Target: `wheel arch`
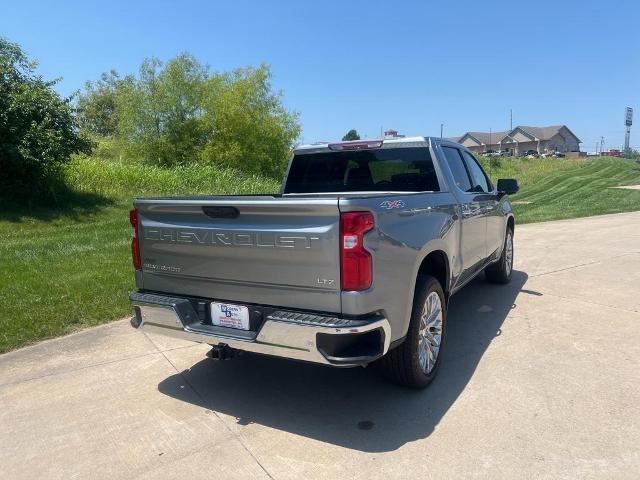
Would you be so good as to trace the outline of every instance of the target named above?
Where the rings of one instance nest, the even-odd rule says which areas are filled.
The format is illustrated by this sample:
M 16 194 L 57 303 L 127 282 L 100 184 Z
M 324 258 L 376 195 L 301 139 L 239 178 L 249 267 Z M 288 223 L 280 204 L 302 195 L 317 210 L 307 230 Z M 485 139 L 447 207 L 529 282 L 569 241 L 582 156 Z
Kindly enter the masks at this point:
M 448 303 L 450 287 L 450 265 L 448 255 L 442 250 L 433 250 L 426 255 L 418 268 L 417 275 L 428 275 L 432 276 L 438 280 L 445 294 L 445 301 Z M 417 281 L 414 287 L 414 295 L 418 283 Z

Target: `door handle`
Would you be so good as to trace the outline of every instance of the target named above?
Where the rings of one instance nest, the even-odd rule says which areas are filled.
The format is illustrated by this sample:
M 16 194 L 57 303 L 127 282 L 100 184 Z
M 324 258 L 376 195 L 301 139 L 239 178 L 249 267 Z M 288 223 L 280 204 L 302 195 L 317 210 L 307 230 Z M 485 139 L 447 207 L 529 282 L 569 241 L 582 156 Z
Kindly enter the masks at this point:
M 463 204 L 462 207 L 462 217 L 465 218 L 469 218 L 474 216 L 480 211 L 480 207 L 474 206 L 471 204 Z

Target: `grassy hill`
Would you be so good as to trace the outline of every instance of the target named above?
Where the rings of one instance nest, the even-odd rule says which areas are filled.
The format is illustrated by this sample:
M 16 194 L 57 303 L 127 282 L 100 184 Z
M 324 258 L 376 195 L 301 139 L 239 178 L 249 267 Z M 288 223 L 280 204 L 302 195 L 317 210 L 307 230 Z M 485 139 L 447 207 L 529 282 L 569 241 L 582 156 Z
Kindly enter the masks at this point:
M 525 223 L 629 211 L 640 210 L 640 191 L 611 188 L 616 186 L 640 184 L 640 165 L 634 161 L 610 157 L 603 157 L 592 159 L 534 158 L 502 158 L 491 167 L 489 159 L 482 159 L 483 165 L 494 181 L 499 178 L 518 178 L 522 187 L 519 193 L 511 197 L 516 216 L 517 223 Z
M 120 164 L 89 159 L 74 161 L 66 170 L 68 181 L 76 189 L 61 196 L 57 206 L 29 208 L 3 205 L 0 209 L 0 339 L 0 353 L 41 339 L 66 334 L 79 328 L 98 324 L 127 315 L 129 311 L 128 294 L 134 287 L 130 254 L 131 229 L 128 217 L 134 195 L 150 195 L 232 193 L 266 193 L 278 191 L 279 183 L 271 179 L 248 175 L 229 169 L 210 167 L 185 167 L 168 170 L 149 166 Z
M 129 314 L 128 293 L 134 288 L 129 246 L 131 233 L 127 215 L 134 195 L 185 194 L 266 193 L 278 191 L 278 182 L 228 169 L 209 167 L 184 167 L 170 170 L 138 165 L 112 163 L 90 159 L 75 161 L 67 167 L 66 175 L 74 190 L 59 196 L 57 205 L 33 207 L 1 205 L 0 218 L 0 353 L 41 339 L 68 333 L 79 328 L 106 322 Z M 640 192 L 607 187 L 629 184 L 640 184 L 640 168 L 636 163 L 622 159 L 604 158 L 589 160 L 503 158 L 491 165 L 487 159 L 482 159 L 493 178 L 518 177 L 523 190 L 512 198 L 519 223 L 636 210 L 640 210 Z

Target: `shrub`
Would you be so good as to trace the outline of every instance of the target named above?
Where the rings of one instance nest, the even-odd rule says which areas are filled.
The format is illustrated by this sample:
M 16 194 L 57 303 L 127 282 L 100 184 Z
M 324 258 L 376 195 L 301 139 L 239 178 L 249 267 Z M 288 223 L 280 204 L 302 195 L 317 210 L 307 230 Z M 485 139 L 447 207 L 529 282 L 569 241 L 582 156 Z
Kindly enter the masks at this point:
M 36 63 L 29 60 L 19 46 L 0 37 L 0 173 L 0 195 L 23 198 L 49 198 L 55 195 L 55 187 L 59 181 L 61 166 L 69 161 L 71 155 L 78 153 L 88 153 L 91 149 L 91 142 L 83 136 L 78 134 L 74 113 L 68 98 L 63 98 L 52 89 L 57 81 L 46 81 L 35 72 Z
M 110 150 L 102 142 L 99 153 L 115 157 L 167 167 L 199 163 L 228 166 L 245 171 L 278 178 L 283 174 L 292 146 L 300 132 L 297 114 L 286 110 L 282 105 L 281 93 L 273 90 L 270 82 L 271 74 L 268 66 L 242 68 L 230 72 L 212 73 L 189 54 L 183 53 L 165 63 L 153 58 L 143 61 L 137 76 L 131 75 L 121 77 L 114 71 L 105 74 L 96 82 L 88 82 L 78 102 L 82 127 L 92 134 L 113 139 Z

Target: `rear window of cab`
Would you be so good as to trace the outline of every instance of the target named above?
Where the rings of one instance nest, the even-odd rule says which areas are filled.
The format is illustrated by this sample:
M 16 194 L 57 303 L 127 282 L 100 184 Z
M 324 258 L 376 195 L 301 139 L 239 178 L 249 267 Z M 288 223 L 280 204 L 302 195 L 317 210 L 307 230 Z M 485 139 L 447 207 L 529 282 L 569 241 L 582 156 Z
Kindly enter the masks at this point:
M 316 153 L 299 153 L 294 156 L 287 178 L 284 193 L 317 193 L 371 191 L 400 191 L 415 192 L 440 190 L 437 177 L 429 149 L 425 147 L 412 147 L 410 148 L 386 148 L 365 150 L 331 151 Z

